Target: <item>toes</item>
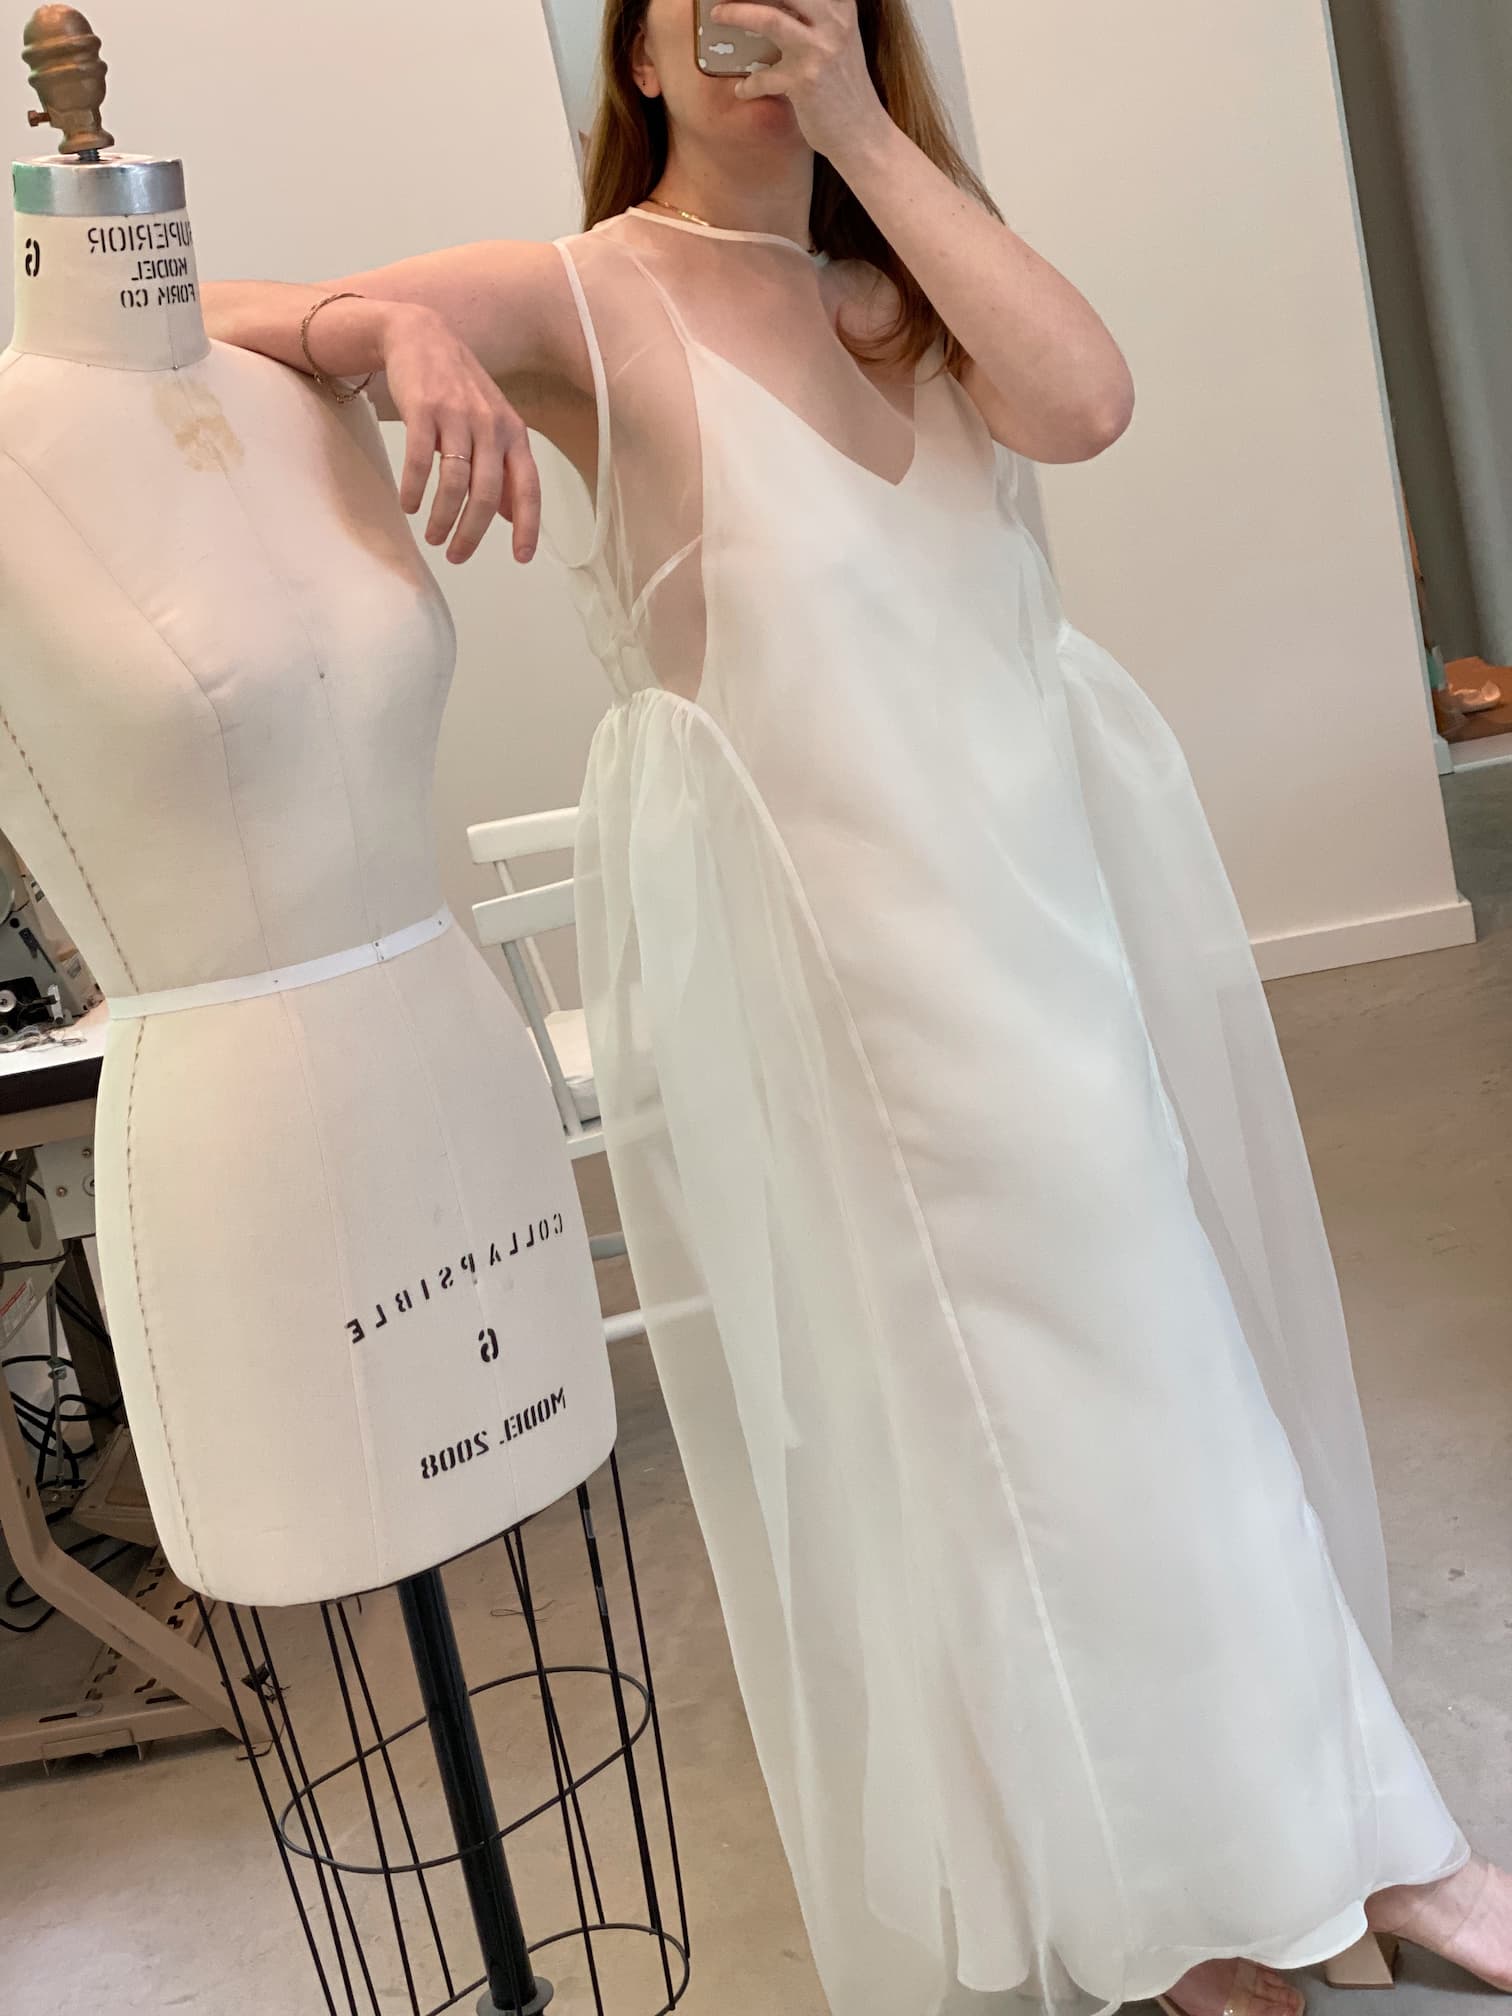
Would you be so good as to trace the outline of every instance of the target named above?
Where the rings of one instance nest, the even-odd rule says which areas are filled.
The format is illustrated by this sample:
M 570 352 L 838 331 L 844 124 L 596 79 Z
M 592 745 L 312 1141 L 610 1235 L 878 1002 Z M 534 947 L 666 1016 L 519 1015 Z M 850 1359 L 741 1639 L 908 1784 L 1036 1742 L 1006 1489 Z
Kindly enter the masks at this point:
M 1301 2016 L 1305 2008 L 1305 1999 L 1285 1977 L 1269 1967 L 1258 1967 L 1251 1991 L 1256 2001 L 1269 2010 L 1285 2012 L 1285 2016 Z

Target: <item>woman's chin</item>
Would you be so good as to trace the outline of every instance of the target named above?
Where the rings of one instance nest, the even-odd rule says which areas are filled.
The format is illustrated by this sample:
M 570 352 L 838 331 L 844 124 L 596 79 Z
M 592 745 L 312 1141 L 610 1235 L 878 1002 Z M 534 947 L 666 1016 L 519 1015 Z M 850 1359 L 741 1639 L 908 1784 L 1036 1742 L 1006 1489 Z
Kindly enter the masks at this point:
M 792 146 L 801 145 L 801 130 L 791 102 L 786 97 L 774 96 L 748 101 L 735 101 L 734 115 L 744 138 L 765 143 L 785 143 Z

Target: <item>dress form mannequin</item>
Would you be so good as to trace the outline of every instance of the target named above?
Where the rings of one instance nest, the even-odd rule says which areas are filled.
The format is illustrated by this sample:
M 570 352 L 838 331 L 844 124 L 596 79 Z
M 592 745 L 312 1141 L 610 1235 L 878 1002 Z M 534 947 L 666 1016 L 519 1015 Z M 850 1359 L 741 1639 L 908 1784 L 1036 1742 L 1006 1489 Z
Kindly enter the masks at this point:
M 497 1534 L 571 1490 L 605 1458 L 614 1434 L 612 1395 L 587 1243 L 555 1107 L 525 1030 L 480 955 L 443 910 L 435 873 L 430 774 L 455 649 L 449 616 L 399 505 L 375 417 L 365 400 L 339 406 L 301 374 L 205 338 L 180 163 L 78 150 L 17 166 L 16 326 L 0 374 L 0 820 L 47 887 L 112 1002 L 97 1138 L 99 1246 L 110 1319 L 140 1464 L 166 1553 L 185 1582 L 211 1596 L 254 1604 L 324 1600 L 412 1576 Z

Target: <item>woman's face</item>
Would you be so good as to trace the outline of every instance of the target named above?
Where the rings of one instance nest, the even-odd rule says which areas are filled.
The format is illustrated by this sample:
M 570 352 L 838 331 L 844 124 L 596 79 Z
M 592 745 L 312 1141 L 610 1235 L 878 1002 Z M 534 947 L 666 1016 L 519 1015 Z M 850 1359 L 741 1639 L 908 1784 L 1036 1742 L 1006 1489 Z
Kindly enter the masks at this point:
M 695 0 L 649 0 L 644 28 L 636 44 L 634 70 L 636 84 L 644 94 L 662 98 L 674 138 L 680 142 L 695 141 L 706 150 L 734 155 L 757 153 L 766 156 L 769 167 L 772 151 L 791 156 L 805 145 L 789 103 L 780 97 L 746 101 L 735 96 L 736 79 L 711 79 L 700 70 L 695 59 Z

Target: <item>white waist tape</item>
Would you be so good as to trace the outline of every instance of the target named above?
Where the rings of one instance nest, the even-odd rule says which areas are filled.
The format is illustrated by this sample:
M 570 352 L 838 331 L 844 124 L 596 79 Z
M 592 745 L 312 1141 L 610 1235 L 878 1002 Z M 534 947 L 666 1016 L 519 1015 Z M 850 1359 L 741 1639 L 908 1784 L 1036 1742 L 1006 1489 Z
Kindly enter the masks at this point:
M 297 990 L 391 961 L 436 940 L 452 927 L 453 917 L 445 906 L 434 915 L 383 938 L 299 964 L 245 976 L 189 985 L 149 994 L 112 997 L 108 1003 L 110 1020 L 122 1020 L 228 1004 Z

